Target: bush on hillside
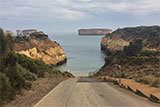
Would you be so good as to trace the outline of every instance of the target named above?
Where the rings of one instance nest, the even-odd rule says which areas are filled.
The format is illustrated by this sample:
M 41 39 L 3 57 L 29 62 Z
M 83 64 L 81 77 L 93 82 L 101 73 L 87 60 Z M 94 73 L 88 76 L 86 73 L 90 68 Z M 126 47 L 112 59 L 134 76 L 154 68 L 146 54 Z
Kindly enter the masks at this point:
M 139 54 L 142 56 L 160 56 L 160 51 L 152 51 L 146 50 L 144 51 L 143 51 Z
M 31 37 L 42 38 L 48 38 L 48 35 L 47 35 L 43 33 L 42 34 L 38 32 L 37 32 L 30 34 Z
M 145 63 L 148 63 L 150 64 L 153 63 L 151 64 L 158 63 L 156 64 L 160 63 L 160 58 L 153 56 L 148 56 L 150 57 L 144 56 L 132 56 L 130 57 L 126 57 L 128 61 L 129 64 L 132 65 L 141 65 Z
M 138 39 L 133 41 L 128 45 L 130 46 L 125 46 L 124 49 L 124 53 L 128 56 L 134 56 L 138 55 L 141 51 L 143 47 L 143 44 L 141 39 Z
M 61 72 L 61 71 L 57 69 L 52 69 L 54 70 L 51 70 L 47 73 L 52 74 L 60 74 Z
M 0 27 L 0 59 L 1 61 L 2 57 L 4 58 L 8 53 L 9 52 L 13 50 L 13 39 L 10 35 L 6 36 L 5 36 L 3 31 Z
M 154 80 L 150 77 L 146 77 L 148 76 L 140 78 L 138 82 L 141 82 L 145 84 L 151 84 L 153 81 Z
M 29 41 L 29 38 L 26 36 L 16 36 L 15 38 L 15 42 L 18 43 L 22 41 Z
M 20 65 L 17 63 L 16 66 L 17 70 L 22 73 L 22 75 L 25 79 L 30 81 L 35 80 L 36 80 L 36 79 L 33 73 L 29 72 L 28 70 L 24 68 Z
M 114 57 L 112 56 L 109 56 L 105 57 L 105 63 L 108 64 L 109 64 L 113 61 Z
M 39 77 L 37 78 L 45 77 L 45 73 L 43 71 L 39 71 L 37 75 Z
M 137 27 L 127 27 L 122 29 L 118 29 L 114 32 L 123 32 L 123 34 L 127 37 L 130 35 L 134 35 L 132 36 L 147 38 L 148 37 L 153 38 L 158 37 L 160 34 L 160 27 L 158 26 L 141 26 Z
M 11 84 L 8 77 L 3 73 L 0 72 L 0 106 L 2 104 L 5 99 L 5 101 L 9 101 L 13 99 L 14 99 L 15 93 L 14 89 L 11 87 Z
M 156 79 L 152 84 L 152 86 L 159 88 L 160 86 L 160 79 Z
M 48 72 L 48 71 L 53 69 L 48 65 L 39 60 L 30 58 L 24 55 L 15 53 L 9 53 L 7 59 L 6 57 L 5 63 L 8 64 L 15 65 L 17 61 L 20 65 L 21 64 L 22 67 L 30 71 L 31 72 L 36 74 L 41 71 L 42 72 Z
M 32 88 L 32 83 L 27 81 L 26 80 L 25 87 L 24 88 L 29 90 L 30 89 Z
M 12 87 L 17 90 L 22 90 L 20 89 L 24 88 L 25 84 L 25 80 L 21 72 L 17 70 L 16 66 L 12 66 L 8 67 L 5 73 L 7 77 L 8 76 L 9 77 L 9 81 L 10 81 Z

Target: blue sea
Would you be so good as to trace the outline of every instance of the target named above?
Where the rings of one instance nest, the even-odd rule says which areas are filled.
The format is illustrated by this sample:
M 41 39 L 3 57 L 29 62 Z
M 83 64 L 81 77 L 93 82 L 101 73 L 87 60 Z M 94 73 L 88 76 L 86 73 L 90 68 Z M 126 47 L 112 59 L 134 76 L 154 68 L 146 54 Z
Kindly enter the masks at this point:
M 104 64 L 104 53 L 101 52 L 100 45 L 101 39 L 104 35 L 99 36 L 93 35 L 86 36 L 88 35 L 79 36 L 77 33 L 70 33 L 60 34 L 56 33 L 58 34 L 50 34 L 50 38 L 55 41 L 57 41 L 61 45 L 64 50 L 67 57 L 68 58 L 67 63 L 60 66 L 57 68 L 63 71 L 69 70 L 71 73 L 77 76 L 87 76 L 89 72 L 93 72 L 101 68 Z

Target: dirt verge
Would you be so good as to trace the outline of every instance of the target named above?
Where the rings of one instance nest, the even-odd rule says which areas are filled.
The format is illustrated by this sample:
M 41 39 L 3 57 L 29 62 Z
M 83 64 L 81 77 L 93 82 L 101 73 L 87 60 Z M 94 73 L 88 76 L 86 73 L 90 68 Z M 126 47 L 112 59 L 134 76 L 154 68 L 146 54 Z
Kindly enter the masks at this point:
M 50 91 L 54 88 L 61 82 L 69 78 L 70 77 L 66 77 L 59 74 L 49 75 L 49 74 L 44 77 L 46 78 L 41 78 L 37 80 L 32 83 L 32 87 L 31 90 L 22 90 L 22 93 L 18 95 L 17 94 L 14 101 L 13 99 L 13 101 L 9 103 L 4 105 L 4 107 L 32 107 L 42 98 Z

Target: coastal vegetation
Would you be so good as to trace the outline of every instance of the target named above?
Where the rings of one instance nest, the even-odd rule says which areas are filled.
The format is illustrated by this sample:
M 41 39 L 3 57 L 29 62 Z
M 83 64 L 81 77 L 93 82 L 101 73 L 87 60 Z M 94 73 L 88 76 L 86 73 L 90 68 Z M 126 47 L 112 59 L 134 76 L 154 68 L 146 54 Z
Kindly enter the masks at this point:
M 119 72 L 121 72 L 121 77 L 124 78 L 133 79 L 138 82 L 144 83 L 154 87 L 160 87 L 160 49 L 159 51 L 160 45 L 160 27 L 158 26 L 144 27 L 146 26 L 141 26 L 139 27 L 119 29 L 118 29 L 111 34 L 109 40 L 113 40 L 113 41 L 121 39 L 125 41 L 129 42 L 129 45 L 125 46 L 121 49 L 111 50 L 106 47 L 102 46 L 106 54 L 105 62 L 104 66 L 100 69 L 101 70 L 94 75 L 96 76 L 100 75 L 104 76 L 104 75 L 112 77 L 119 77 Z M 117 64 L 121 66 L 121 69 L 117 69 L 114 65 Z
M 28 57 L 25 55 L 17 53 L 14 52 L 13 47 L 14 42 L 23 39 L 23 40 L 25 39 L 26 41 L 27 37 L 12 37 L 9 35 L 4 35 L 4 33 L 2 29 L 0 29 L 0 104 L 2 105 L 7 102 L 9 102 L 14 99 L 16 94 L 21 94 L 21 93 L 23 89 L 30 90 L 32 87 L 32 82 L 40 78 L 44 78 L 46 74 L 47 75 L 57 75 L 57 74 L 68 77 L 73 77 L 73 75 L 69 73 L 65 72 L 61 72 L 58 70 L 57 70 L 51 65 L 46 64 L 42 61 L 37 59 L 33 59 Z
M 140 45 L 136 48 L 132 47 L 133 43 L 132 43 L 127 47 L 123 49 L 125 50 L 121 51 L 118 51 L 107 56 L 106 56 L 105 60 L 105 64 L 103 68 L 102 66 L 102 71 L 107 70 L 107 72 L 103 72 L 102 74 L 104 75 L 108 75 L 112 77 L 116 77 L 120 76 L 116 73 L 118 72 L 114 72 L 115 70 L 115 69 L 111 67 L 115 64 L 119 64 L 122 67 L 120 72 L 122 73 L 121 76 L 123 78 L 135 79 L 136 81 L 141 82 L 147 84 L 149 84 L 155 87 L 160 87 L 160 66 L 159 68 L 160 62 L 160 52 L 156 51 L 143 51 L 142 50 L 140 51 L 141 46 Z M 147 52 L 145 54 L 143 53 Z M 151 53 L 149 54 L 147 54 L 147 53 Z M 131 51 L 131 55 L 130 53 Z
M 131 36 L 132 34 L 133 38 L 142 38 L 143 40 L 147 39 L 145 43 L 144 41 L 144 45 L 149 48 L 153 48 L 160 47 L 160 26 L 138 26 L 140 27 L 134 27 L 121 29 L 121 30 L 116 32 L 121 32 L 121 31 L 125 34 L 123 34 L 123 38 L 126 38 Z

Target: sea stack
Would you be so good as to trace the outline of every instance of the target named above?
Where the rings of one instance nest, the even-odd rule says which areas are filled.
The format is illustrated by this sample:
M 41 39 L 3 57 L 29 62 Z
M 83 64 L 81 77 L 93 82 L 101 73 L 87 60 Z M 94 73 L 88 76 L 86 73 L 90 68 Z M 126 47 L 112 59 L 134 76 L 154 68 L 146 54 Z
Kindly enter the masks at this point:
M 78 31 L 79 35 L 102 35 L 111 34 L 112 32 L 112 30 L 108 29 L 79 29 Z

